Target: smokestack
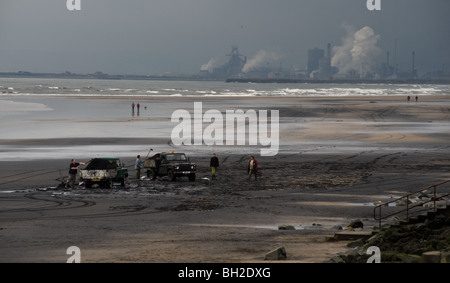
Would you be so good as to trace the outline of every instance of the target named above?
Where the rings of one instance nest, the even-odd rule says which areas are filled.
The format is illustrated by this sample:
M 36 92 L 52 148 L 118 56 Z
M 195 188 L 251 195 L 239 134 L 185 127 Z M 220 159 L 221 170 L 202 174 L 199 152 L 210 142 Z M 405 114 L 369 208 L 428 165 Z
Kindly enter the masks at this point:
M 396 75 L 397 71 L 397 63 L 396 59 L 398 58 L 396 58 L 397 52 L 397 39 L 395 39 L 394 44 L 394 72 Z
M 415 68 L 415 51 L 413 51 L 412 54 L 412 77 L 415 78 L 417 77 L 417 74 Z
M 329 42 L 327 45 L 327 57 L 331 62 L 331 45 Z

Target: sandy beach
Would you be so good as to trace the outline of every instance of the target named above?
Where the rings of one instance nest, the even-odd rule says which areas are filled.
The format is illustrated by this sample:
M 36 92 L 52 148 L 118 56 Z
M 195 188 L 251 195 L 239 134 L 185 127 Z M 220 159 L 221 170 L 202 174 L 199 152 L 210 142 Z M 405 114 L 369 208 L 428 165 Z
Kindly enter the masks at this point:
M 450 96 L 421 96 L 419 101 L 406 101 L 406 97 L 371 96 L 365 97 L 247 97 L 240 98 L 156 97 L 142 98 L 140 115 L 131 116 L 130 99 L 126 97 L 101 97 L 79 98 L 61 97 L 17 98 L 9 97 L 1 98 L 2 114 L 0 145 L 0 262 L 64 262 L 70 257 L 66 253 L 68 246 L 80 247 L 82 262 L 264 262 L 264 254 L 283 245 L 287 253 L 286 262 L 325 262 L 335 253 L 348 250 L 346 241 L 329 242 L 325 240 L 355 219 L 361 219 L 369 231 L 374 224 L 372 205 L 450 179 Z M 193 110 L 195 101 L 202 101 L 204 110 L 255 109 L 280 110 L 280 148 L 276 156 L 259 156 L 261 146 L 173 146 L 169 136 L 175 124 L 170 122 L 171 114 L 178 109 Z M 129 178 L 125 188 L 117 186 L 112 189 L 86 189 L 82 186 L 74 190 L 57 188 L 62 178 L 66 178 L 71 157 L 84 162 L 96 156 L 118 156 L 127 166 L 134 177 L 134 161 L 137 154 L 146 156 L 151 147 L 156 152 L 173 150 L 186 153 L 198 167 L 197 179 L 194 183 L 182 178 L 172 183 L 163 177 L 156 180 Z M 248 180 L 246 171 L 249 155 L 256 155 L 262 175 L 258 180 Z M 210 180 L 209 159 L 214 151 L 220 159 L 220 167 L 217 180 Z M 278 230 L 279 225 L 292 225 L 296 230 Z

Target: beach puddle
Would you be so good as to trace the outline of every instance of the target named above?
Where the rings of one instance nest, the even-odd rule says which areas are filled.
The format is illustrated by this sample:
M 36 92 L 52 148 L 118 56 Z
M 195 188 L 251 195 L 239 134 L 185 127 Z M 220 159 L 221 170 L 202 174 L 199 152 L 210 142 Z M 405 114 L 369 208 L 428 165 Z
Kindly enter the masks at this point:
M 299 230 L 316 229 L 320 229 L 325 228 L 325 225 L 317 223 L 311 223 L 313 224 L 309 224 L 287 225 L 286 224 L 280 225 L 256 225 L 248 224 L 250 225 L 240 224 L 192 224 L 190 225 L 197 226 L 220 227 L 225 228 L 223 227 L 232 228 L 241 228 L 258 229 L 278 231 L 294 231 Z
M 382 204 L 382 202 L 372 202 L 358 203 L 348 202 L 350 203 L 345 203 L 346 205 L 353 206 L 370 206 L 374 207 L 378 205 Z M 387 204 L 387 206 L 392 207 L 394 207 L 398 205 L 394 202 L 392 203 Z
M 23 190 L 0 190 L 0 193 L 6 193 L 4 194 L 15 193 L 27 193 L 32 191 L 33 190 L 25 189 Z

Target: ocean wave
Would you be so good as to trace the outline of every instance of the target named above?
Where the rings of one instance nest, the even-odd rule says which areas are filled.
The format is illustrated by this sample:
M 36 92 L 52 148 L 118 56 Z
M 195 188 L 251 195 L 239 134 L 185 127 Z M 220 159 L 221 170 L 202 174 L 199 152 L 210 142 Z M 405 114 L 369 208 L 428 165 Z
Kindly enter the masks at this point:
M 424 85 L 414 84 L 403 84 L 399 85 L 391 84 L 230 84 L 222 82 L 211 82 L 195 81 L 186 83 L 182 81 L 128 81 L 124 80 L 116 81 L 92 80 L 73 80 L 53 79 L 47 83 L 41 80 L 25 80 L 4 81 L 0 80 L 0 97 L 15 96 L 48 96 L 55 97 L 59 96 L 66 97 L 105 97 L 109 96 L 116 97 L 120 96 L 129 97 L 181 96 L 194 97 L 235 97 L 240 96 L 247 97 L 251 96 L 260 97 L 294 97 L 349 96 L 369 96 L 446 95 L 450 95 L 450 85 L 438 85 L 428 84 Z

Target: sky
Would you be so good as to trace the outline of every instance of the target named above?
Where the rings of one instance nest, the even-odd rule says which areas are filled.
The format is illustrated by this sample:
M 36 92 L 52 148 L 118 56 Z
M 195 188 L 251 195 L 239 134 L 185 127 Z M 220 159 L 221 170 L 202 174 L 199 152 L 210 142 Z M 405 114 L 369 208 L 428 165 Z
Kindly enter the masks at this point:
M 369 26 L 374 34 L 379 60 L 386 61 L 386 52 L 390 52 L 390 63 L 396 62 L 399 69 L 411 70 L 413 50 L 416 55 L 416 67 L 419 73 L 436 70 L 450 69 L 450 0 L 380 0 L 381 10 L 369 11 L 364 0 L 79 0 L 81 10 L 68 10 L 65 0 L 0 0 L 0 72 L 15 72 L 19 71 L 92 73 L 99 71 L 111 74 L 145 74 L 156 75 L 168 72 L 174 73 L 195 74 L 200 71 L 201 66 L 211 61 L 219 65 L 226 62 L 233 46 L 238 46 L 240 53 L 251 59 L 262 52 L 273 55 L 267 63 L 288 70 L 294 68 L 303 69 L 307 66 L 307 50 L 317 47 L 324 50 L 329 42 L 334 47 L 344 45 L 349 30 L 357 31 Z

